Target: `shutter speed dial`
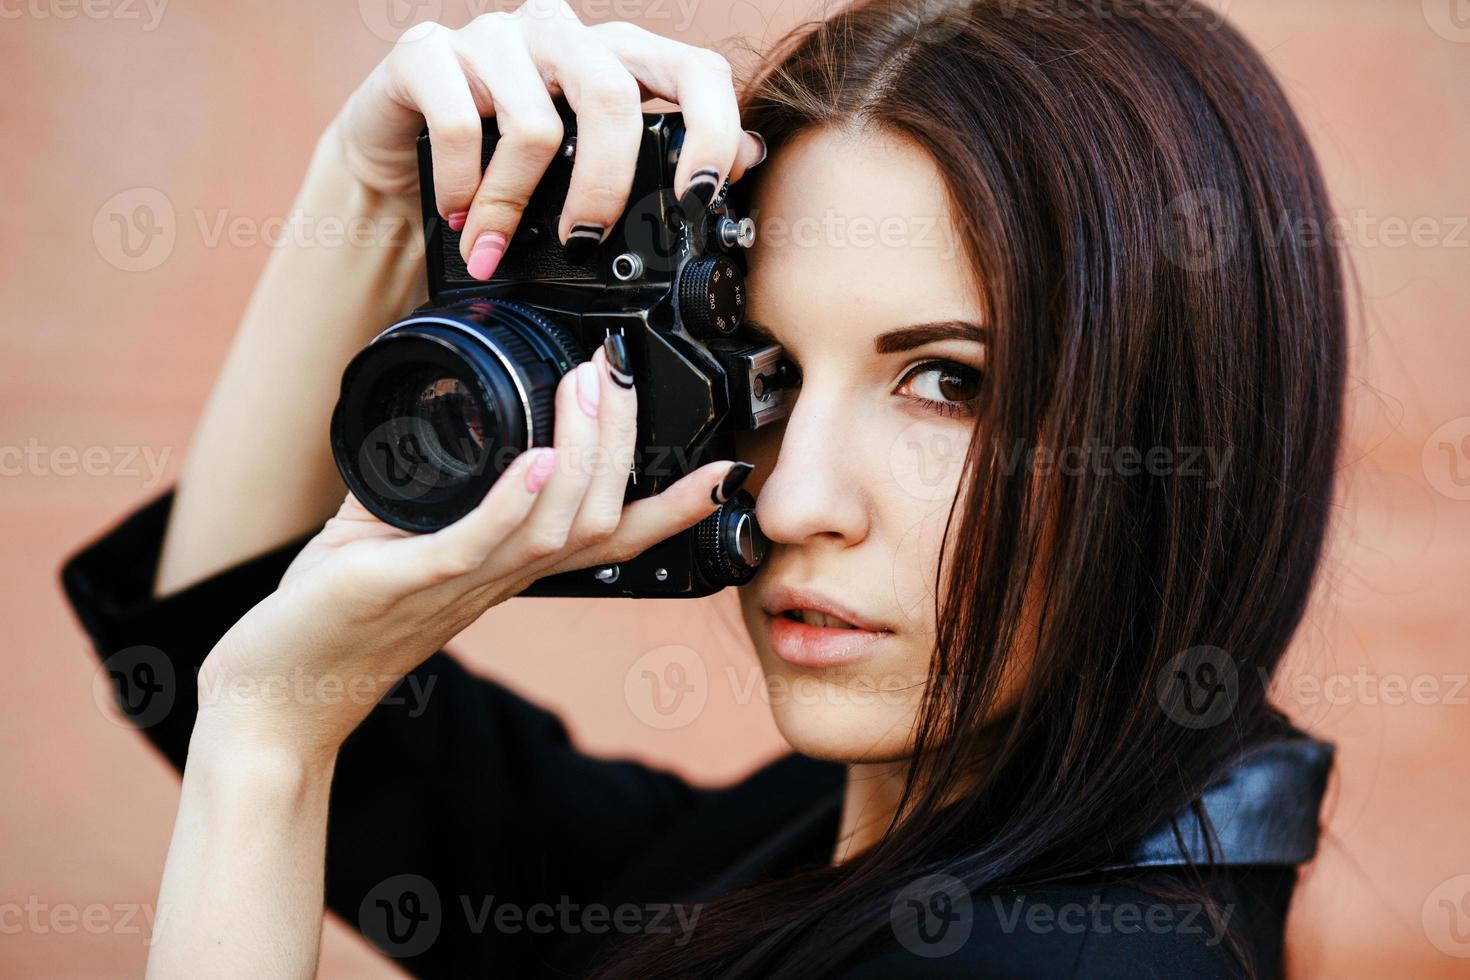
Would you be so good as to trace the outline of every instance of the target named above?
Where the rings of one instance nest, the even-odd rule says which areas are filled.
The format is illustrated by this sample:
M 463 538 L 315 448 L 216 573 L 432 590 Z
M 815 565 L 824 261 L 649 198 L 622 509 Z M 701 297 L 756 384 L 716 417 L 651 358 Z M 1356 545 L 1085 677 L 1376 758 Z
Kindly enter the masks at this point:
M 691 335 L 703 339 L 727 335 L 734 332 L 743 321 L 745 309 L 745 293 L 743 273 L 734 261 L 724 255 L 693 258 L 685 264 L 679 276 L 678 293 L 680 314 L 685 327 Z
M 695 526 L 696 561 L 706 580 L 716 586 L 740 585 L 750 580 L 767 555 L 770 543 L 759 527 L 755 513 L 756 501 L 748 491 L 741 489 Z

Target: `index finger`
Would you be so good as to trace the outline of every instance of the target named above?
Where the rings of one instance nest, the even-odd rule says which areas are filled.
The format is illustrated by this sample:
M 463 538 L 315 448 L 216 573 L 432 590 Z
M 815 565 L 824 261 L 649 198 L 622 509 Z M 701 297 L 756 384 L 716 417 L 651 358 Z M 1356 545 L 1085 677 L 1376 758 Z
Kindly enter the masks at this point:
M 626 208 L 636 168 L 642 133 L 641 92 L 637 81 L 607 47 L 583 24 L 560 20 L 553 26 L 535 24 L 527 28 L 528 46 L 540 70 L 556 80 L 577 118 L 577 137 L 571 177 L 558 228 L 558 238 L 566 247 L 566 258 L 573 263 L 585 262 Z
M 650 94 L 677 104 L 683 114 L 686 132 L 672 188 L 683 204 L 693 176 L 703 170 L 712 169 L 717 173 L 702 203 L 707 204 L 725 177 L 735 182 L 750 168 L 765 158 L 765 144 L 759 135 L 742 129 L 732 70 L 728 60 L 717 52 L 679 42 L 625 21 L 602 23 L 590 28 Z
M 490 278 L 530 199 L 562 142 L 563 126 L 537 68 L 518 35 L 504 28 L 500 21 L 485 22 L 479 20 L 457 36 L 456 51 L 468 70 L 488 91 L 494 105 L 500 137 L 477 188 L 472 205 L 464 219 L 460 250 L 470 276 L 481 281 Z M 479 160 L 477 144 L 475 162 Z

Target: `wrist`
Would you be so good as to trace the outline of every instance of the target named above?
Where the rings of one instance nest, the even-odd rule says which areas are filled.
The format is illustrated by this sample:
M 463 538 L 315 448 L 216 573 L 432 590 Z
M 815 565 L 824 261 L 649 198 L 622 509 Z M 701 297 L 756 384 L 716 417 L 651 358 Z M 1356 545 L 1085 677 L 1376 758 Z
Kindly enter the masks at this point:
M 310 172 L 319 172 L 350 193 L 353 200 L 363 212 L 401 214 L 421 222 L 422 215 L 420 203 L 417 165 L 397 176 L 390 176 L 383 168 L 364 155 L 347 135 L 343 111 L 322 130 L 313 149 Z M 410 147 L 410 154 L 417 153 Z
M 423 253 L 422 214 L 419 198 L 416 169 L 408 182 L 391 186 L 366 176 L 371 170 L 356 154 L 342 134 L 340 120 L 333 120 L 318 137 L 295 206 L 309 219 L 331 223 L 331 227 L 322 227 L 322 235 L 330 232 L 346 245 L 358 248 L 386 249 L 406 255 L 405 266 L 415 271 Z
M 330 778 L 342 740 L 328 734 L 294 730 L 279 721 L 231 706 L 206 706 L 200 707 L 191 736 L 188 757 L 191 766 L 197 760 L 207 771 L 236 780 L 289 784 L 314 782 Z

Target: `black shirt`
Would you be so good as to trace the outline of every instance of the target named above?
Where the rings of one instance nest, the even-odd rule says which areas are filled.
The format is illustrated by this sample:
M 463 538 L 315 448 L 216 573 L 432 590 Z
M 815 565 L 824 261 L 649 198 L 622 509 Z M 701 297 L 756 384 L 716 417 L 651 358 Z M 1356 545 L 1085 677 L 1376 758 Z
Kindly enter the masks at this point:
M 629 932 L 664 931 L 697 943 L 699 904 L 759 875 L 778 874 L 830 860 L 837 834 L 845 768 L 791 754 L 727 788 L 694 787 L 671 773 L 631 761 L 594 758 L 576 750 L 557 716 L 439 652 L 379 703 L 340 751 L 332 788 L 326 859 L 326 897 L 329 908 L 416 976 L 578 976 L 587 973 L 611 940 Z M 946 917 L 920 920 L 920 934 L 894 932 L 870 959 L 834 971 L 843 977 L 1208 977 L 1237 975 L 1238 965 L 1207 914 L 1156 896 L 1160 888 L 1181 880 L 1186 857 L 1204 856 L 1197 822 L 1161 827 L 1105 872 L 1024 889 L 1001 889 L 945 900 Z M 158 600 L 150 593 L 172 497 L 165 493 L 71 559 L 62 571 L 65 591 L 102 660 L 122 708 L 175 767 L 182 769 L 197 708 L 195 674 L 224 631 L 276 586 L 305 537 Z M 1211 893 L 1264 977 L 1281 973 L 1285 917 L 1299 864 L 1312 856 L 1331 746 L 1301 735 L 1263 746 L 1201 799 L 1219 834 L 1223 854 L 1210 878 Z M 954 890 L 941 879 L 924 888 Z

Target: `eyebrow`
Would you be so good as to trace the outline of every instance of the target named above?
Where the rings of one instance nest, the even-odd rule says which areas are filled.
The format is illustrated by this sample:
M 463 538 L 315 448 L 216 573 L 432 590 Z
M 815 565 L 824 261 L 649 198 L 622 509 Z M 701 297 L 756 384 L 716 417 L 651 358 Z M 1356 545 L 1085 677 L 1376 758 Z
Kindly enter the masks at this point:
M 907 351 L 931 343 L 950 339 L 964 340 L 983 344 L 987 342 L 988 335 L 984 328 L 972 322 L 957 320 L 949 320 L 909 325 L 884 332 L 873 340 L 876 353 L 883 354 Z M 744 326 L 773 343 L 778 343 L 772 331 L 764 325 L 747 317 L 743 322 Z
M 875 351 L 880 354 L 907 351 L 933 342 L 954 339 L 984 344 L 987 338 L 986 331 L 977 324 L 965 321 L 951 320 L 911 325 L 885 332 L 874 339 Z

